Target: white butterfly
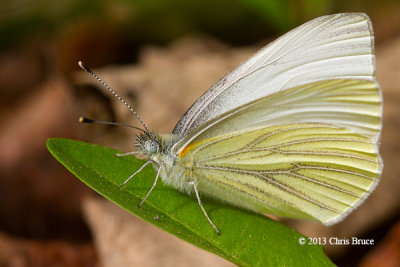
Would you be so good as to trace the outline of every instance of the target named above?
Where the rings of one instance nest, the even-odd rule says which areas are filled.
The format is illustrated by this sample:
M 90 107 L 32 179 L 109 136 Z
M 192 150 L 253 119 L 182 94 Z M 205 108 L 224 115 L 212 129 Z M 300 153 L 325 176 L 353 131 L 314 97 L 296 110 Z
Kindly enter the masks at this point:
M 206 218 L 219 234 L 217 228 L 207 214 L 200 200 L 201 193 L 231 204 L 258 212 L 269 213 L 286 217 L 316 219 L 327 225 L 340 221 L 362 202 L 375 188 L 382 172 L 383 164 L 378 151 L 381 128 L 382 106 L 381 91 L 375 77 L 374 35 L 371 22 L 367 15 L 362 13 L 344 13 L 319 17 L 294 29 L 262 49 L 217 83 L 197 100 L 180 120 L 170 135 L 151 133 L 134 110 L 107 85 L 108 89 L 133 111 L 144 127 L 136 142 L 139 153 L 148 157 L 149 161 L 123 183 L 123 185 L 150 163 L 156 167 L 157 175 L 153 185 L 143 201 L 148 197 L 160 177 L 167 184 L 189 194 L 194 193 Z M 81 62 L 81 67 L 103 82 Z M 131 152 L 122 155 L 130 155 L 137 152 Z

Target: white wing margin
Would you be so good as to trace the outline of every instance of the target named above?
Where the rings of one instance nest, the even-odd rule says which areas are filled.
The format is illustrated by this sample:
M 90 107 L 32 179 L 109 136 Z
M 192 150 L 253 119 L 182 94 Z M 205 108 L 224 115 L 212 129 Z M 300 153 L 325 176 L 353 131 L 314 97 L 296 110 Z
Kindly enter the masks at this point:
M 372 25 L 368 16 L 363 13 L 341 13 L 317 18 L 294 29 L 263 48 L 233 71 L 223 78 L 197 100 L 180 120 L 173 131 L 176 135 L 185 136 L 200 126 L 222 114 L 256 100 L 275 93 L 304 84 L 327 79 L 355 79 L 374 80 L 375 72 L 374 39 Z

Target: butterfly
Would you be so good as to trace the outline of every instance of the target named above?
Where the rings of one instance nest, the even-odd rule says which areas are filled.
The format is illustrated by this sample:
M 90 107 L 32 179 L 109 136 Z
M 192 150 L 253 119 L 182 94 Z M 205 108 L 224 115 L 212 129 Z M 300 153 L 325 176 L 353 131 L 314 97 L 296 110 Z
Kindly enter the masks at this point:
M 121 187 L 150 163 L 158 170 L 153 185 L 141 203 L 150 195 L 160 177 L 163 182 L 181 191 L 196 197 L 200 207 L 211 226 L 219 233 L 217 226 L 211 220 L 202 204 L 200 195 L 204 195 L 244 209 L 285 217 L 316 220 L 328 225 L 339 222 L 364 201 L 377 185 L 382 172 L 383 164 L 378 150 L 382 125 L 382 93 L 375 77 L 374 37 L 371 20 L 365 13 L 343 13 L 319 17 L 296 28 L 264 47 L 208 90 L 193 104 L 179 121 L 170 135 L 150 132 L 138 114 L 114 91 L 80 61 L 79 65 L 102 83 L 133 112 L 144 128 L 130 126 L 141 131 L 136 138 L 137 151 L 120 154 L 124 156 L 138 153 L 148 158 L 147 162 L 124 182 Z M 81 119 L 82 122 L 95 122 L 88 119 Z

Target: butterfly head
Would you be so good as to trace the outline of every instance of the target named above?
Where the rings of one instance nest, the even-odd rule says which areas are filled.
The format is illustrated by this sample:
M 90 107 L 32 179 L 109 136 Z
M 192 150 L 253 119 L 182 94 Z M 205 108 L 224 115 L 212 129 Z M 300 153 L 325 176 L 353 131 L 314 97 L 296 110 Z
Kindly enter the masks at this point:
M 144 133 L 142 133 L 136 136 L 136 144 L 138 151 L 139 151 L 143 154 L 150 157 L 160 152 L 161 150 L 161 141 L 158 135 L 150 133 L 151 134 Z
M 157 153 L 159 150 L 159 145 L 156 141 L 152 140 L 147 140 L 144 145 L 145 150 L 149 153 L 152 154 Z

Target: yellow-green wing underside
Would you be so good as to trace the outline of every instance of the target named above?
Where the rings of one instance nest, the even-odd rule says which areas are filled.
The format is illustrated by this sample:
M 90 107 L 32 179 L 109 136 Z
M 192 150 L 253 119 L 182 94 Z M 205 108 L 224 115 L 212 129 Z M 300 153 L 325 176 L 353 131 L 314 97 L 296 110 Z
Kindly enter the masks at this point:
M 366 197 L 378 181 L 380 161 L 374 144 L 367 138 L 344 129 L 322 124 L 291 124 L 236 132 L 203 140 L 190 145 L 180 152 L 181 163 L 187 167 L 201 192 L 236 205 L 257 211 L 293 218 L 311 218 L 316 219 L 326 224 L 330 224 L 339 220 Z
M 312 83 L 278 92 L 225 113 L 208 122 L 179 141 L 174 148 L 182 165 L 187 169 L 186 174 L 194 178 L 200 192 L 236 205 L 257 211 L 293 218 L 314 218 L 328 225 L 341 220 L 364 200 L 373 190 L 378 183 L 383 165 L 378 152 L 381 123 L 381 95 L 379 86 L 375 81 L 356 80 L 329 80 Z

